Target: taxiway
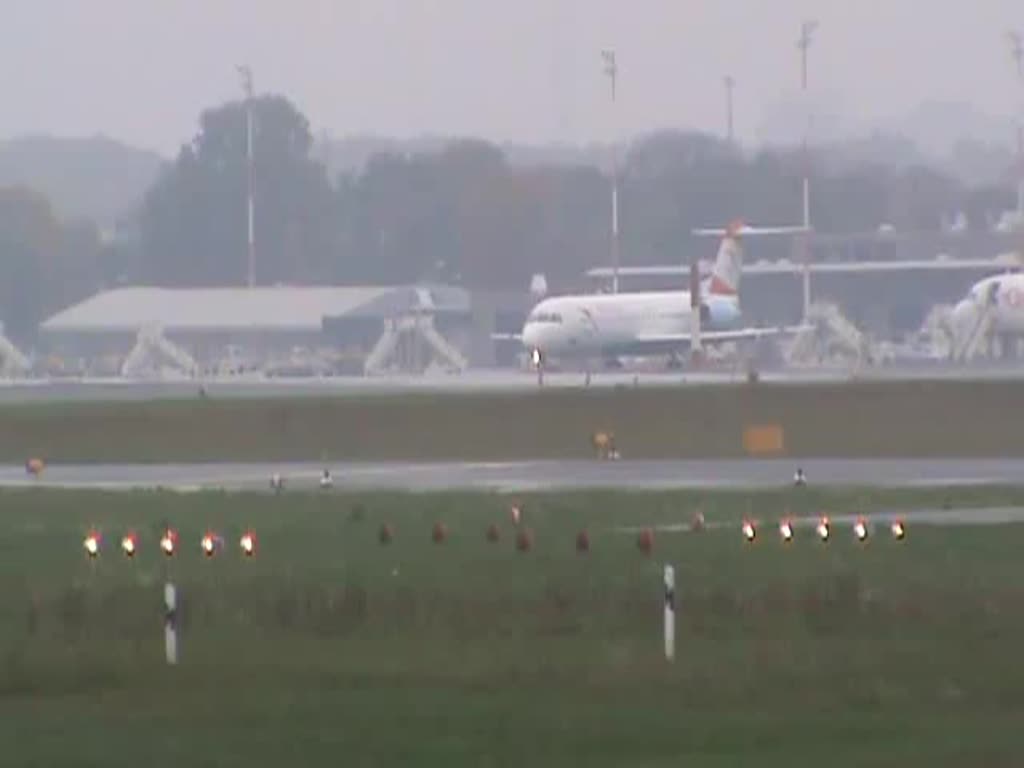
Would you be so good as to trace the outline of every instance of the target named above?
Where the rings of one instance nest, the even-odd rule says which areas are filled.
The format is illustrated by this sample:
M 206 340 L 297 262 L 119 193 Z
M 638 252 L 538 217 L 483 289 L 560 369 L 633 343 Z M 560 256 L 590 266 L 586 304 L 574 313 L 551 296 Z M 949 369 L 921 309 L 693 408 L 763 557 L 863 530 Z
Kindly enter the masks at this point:
M 333 397 L 430 393 L 477 393 L 530 392 L 539 389 L 536 373 L 510 369 L 475 369 L 456 374 L 400 375 L 375 377 L 343 376 L 324 378 L 238 378 L 163 380 L 93 379 L 11 380 L 0 382 L 0 404 L 30 402 L 81 401 L 136 401 L 198 398 L 201 390 L 206 397 L 228 399 L 245 398 Z M 760 381 L 794 385 L 857 380 L 865 381 L 988 380 L 1024 379 L 1024 367 L 1013 365 L 954 367 L 944 363 L 870 367 L 854 372 L 846 368 L 822 368 L 767 370 L 759 373 Z M 590 389 L 635 387 L 654 388 L 738 384 L 747 380 L 745 370 L 737 369 L 700 371 L 597 371 L 589 379 L 581 372 L 546 372 L 543 379 L 543 389 Z
M 694 488 L 748 488 L 789 486 L 798 465 L 804 469 L 810 485 L 911 487 L 969 485 L 1017 485 L 1024 479 L 1024 459 L 868 460 L 798 459 L 794 460 L 621 461 L 549 461 L 417 463 L 352 463 L 328 465 L 335 490 L 447 491 L 464 489 L 515 492 L 593 488 L 635 490 Z M 219 464 L 51 465 L 39 477 L 28 474 L 24 466 L 0 466 L 0 486 L 17 487 L 36 486 L 120 490 L 160 488 L 183 491 L 210 489 L 239 490 L 270 490 L 270 477 L 277 472 L 285 481 L 286 489 L 316 489 L 325 465 L 309 463 L 287 464 Z

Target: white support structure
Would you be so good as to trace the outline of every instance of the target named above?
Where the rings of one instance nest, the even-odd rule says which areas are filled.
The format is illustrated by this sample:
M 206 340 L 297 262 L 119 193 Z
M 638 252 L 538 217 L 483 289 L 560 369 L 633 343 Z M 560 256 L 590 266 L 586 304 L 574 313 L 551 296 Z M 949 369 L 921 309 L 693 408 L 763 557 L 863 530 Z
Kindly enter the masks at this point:
M 955 351 L 955 336 L 952 325 L 953 306 L 944 304 L 933 306 L 924 319 L 920 330 L 919 336 L 927 347 L 932 357 L 936 359 L 952 359 Z
M 387 320 L 385 324 L 384 331 L 364 362 L 364 372 L 368 375 L 384 371 L 386 362 L 393 356 L 398 345 L 400 332 L 398 320 Z
M 4 335 L 2 325 L 0 325 L 0 377 L 11 378 L 28 373 L 31 369 L 31 361 Z
M 430 314 L 411 313 L 386 321 L 384 332 L 364 362 L 365 375 L 377 375 L 395 371 L 420 373 L 435 363 L 451 371 L 461 372 L 468 367 L 468 362 L 462 353 L 438 332 Z
M 136 344 L 124 361 L 121 368 L 121 375 L 126 378 L 137 379 L 163 378 L 170 371 L 189 377 L 196 377 L 199 369 L 195 360 L 184 350 L 165 338 L 160 327 L 150 326 L 139 330 Z
M 873 353 L 867 338 L 844 316 L 836 305 L 820 303 L 810 304 L 806 321 L 811 327 L 795 336 L 787 354 L 787 361 L 792 365 L 816 365 L 842 359 L 852 362 L 855 368 L 873 359 Z
M 951 327 L 950 332 L 952 342 L 951 347 L 951 358 L 957 362 L 966 362 L 985 355 L 991 351 L 992 334 L 995 317 L 994 307 L 987 305 L 978 308 L 971 313 L 964 327 Z

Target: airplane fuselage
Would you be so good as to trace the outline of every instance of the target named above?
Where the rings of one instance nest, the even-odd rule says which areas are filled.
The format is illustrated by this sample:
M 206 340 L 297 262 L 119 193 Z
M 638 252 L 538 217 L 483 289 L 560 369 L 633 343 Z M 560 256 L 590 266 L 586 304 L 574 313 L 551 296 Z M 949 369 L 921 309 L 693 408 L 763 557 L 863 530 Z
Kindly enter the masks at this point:
M 530 314 L 522 331 L 523 346 L 530 352 L 537 350 L 545 357 L 560 358 L 607 357 L 678 352 L 683 346 L 677 339 L 693 331 L 693 313 L 690 291 L 674 291 L 565 296 L 548 298 L 538 304 Z M 737 297 L 732 295 L 705 294 L 701 308 L 701 332 L 725 331 L 739 328 L 743 318 Z
M 1024 274 L 1012 273 L 988 277 L 974 284 L 966 297 L 958 303 L 954 309 L 954 324 L 959 327 L 968 326 L 978 310 L 986 306 L 991 306 L 993 323 L 992 328 L 993 332 L 1016 335 L 1024 334 Z

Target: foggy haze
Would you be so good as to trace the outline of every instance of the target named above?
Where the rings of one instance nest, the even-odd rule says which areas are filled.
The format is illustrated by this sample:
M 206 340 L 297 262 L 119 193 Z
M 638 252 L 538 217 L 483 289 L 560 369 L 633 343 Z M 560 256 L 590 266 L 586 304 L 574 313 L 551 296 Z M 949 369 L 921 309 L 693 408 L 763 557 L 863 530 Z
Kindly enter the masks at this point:
M 493 140 L 540 143 L 603 141 L 613 136 L 608 81 L 601 73 L 600 49 L 615 48 L 619 64 L 619 131 L 628 135 L 663 128 L 692 128 L 721 134 L 725 123 L 723 75 L 736 77 L 735 132 L 743 141 L 782 140 L 794 125 L 789 116 L 799 89 L 799 54 L 795 44 L 803 18 L 821 22 L 810 52 L 810 87 L 823 114 L 818 130 L 845 132 L 902 125 L 917 106 L 929 102 L 962 102 L 982 114 L 1007 119 L 1018 104 L 1006 30 L 1024 27 L 1019 0 L 980 0 L 971 4 L 907 0 L 861 3 L 844 0 L 633 0 L 357 0 L 151 0 L 41 0 L 10 3 L 5 7 L 0 67 L 5 106 L 0 112 L 0 138 L 35 132 L 68 137 L 100 133 L 168 154 L 193 135 L 200 110 L 241 95 L 235 64 L 251 64 L 257 90 L 283 93 L 308 115 L 315 132 L 339 137 L 368 133 L 406 138 L 426 134 L 474 135 Z

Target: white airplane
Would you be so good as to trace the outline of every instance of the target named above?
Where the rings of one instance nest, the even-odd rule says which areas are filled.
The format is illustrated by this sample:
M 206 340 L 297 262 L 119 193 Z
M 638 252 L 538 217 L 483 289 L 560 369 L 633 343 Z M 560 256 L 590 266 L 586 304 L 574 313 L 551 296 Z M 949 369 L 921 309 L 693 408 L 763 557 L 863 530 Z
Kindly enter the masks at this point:
M 699 348 L 701 343 L 721 343 L 750 340 L 798 332 L 803 327 L 775 328 L 745 327 L 738 294 L 742 267 L 741 235 L 806 232 L 804 227 L 750 227 L 736 221 L 723 230 L 698 230 L 697 234 L 723 235 L 711 275 L 702 284 L 696 277 L 695 269 L 691 271 L 691 291 L 625 293 L 558 296 L 544 299 L 531 311 L 518 338 L 529 353 L 533 365 L 539 369 L 548 359 L 586 359 L 598 357 L 613 360 L 621 356 L 675 355 L 687 346 Z
M 995 335 L 1024 336 L 1024 273 L 1008 272 L 987 277 L 973 284 L 966 296 L 955 305 L 950 316 L 951 333 L 953 340 L 952 356 L 956 358 L 970 357 L 969 348 L 976 342 L 986 341 Z

